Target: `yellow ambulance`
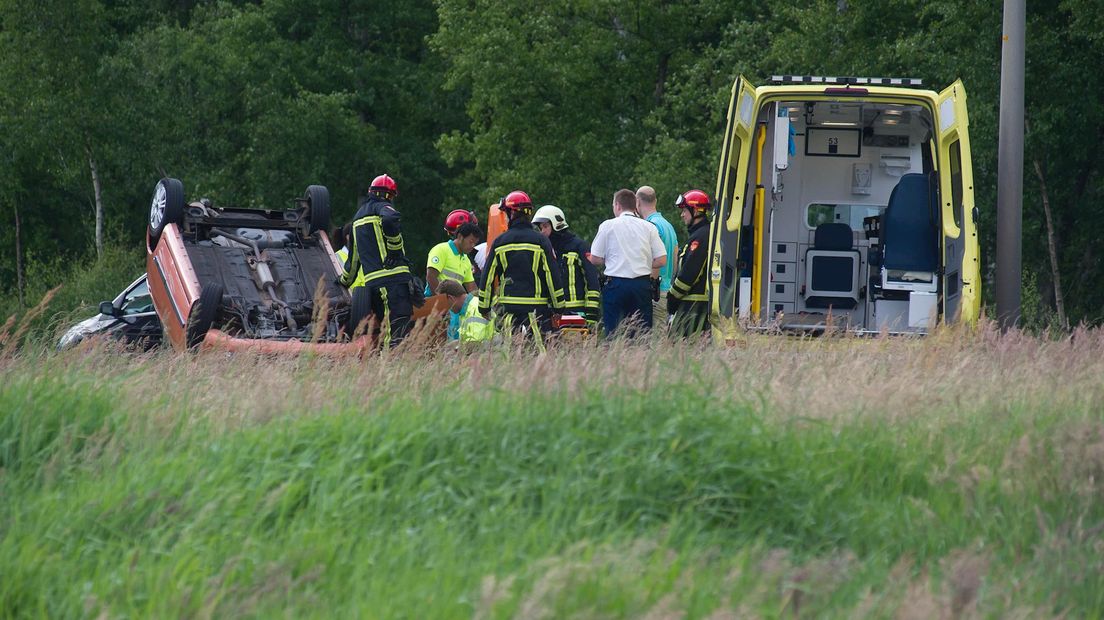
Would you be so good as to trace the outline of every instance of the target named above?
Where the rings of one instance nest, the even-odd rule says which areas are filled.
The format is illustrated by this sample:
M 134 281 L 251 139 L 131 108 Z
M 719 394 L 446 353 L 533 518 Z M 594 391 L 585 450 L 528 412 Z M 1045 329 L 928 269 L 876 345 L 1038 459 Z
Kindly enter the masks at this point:
M 755 329 L 816 332 L 835 327 L 860 332 L 924 333 L 939 322 L 976 321 L 980 310 L 980 269 L 965 89 L 959 80 L 941 92 L 924 89 L 918 79 L 774 75 L 769 85 L 756 87 L 740 76 L 733 86 L 720 159 L 711 234 L 710 261 L 710 297 L 715 325 L 743 324 Z

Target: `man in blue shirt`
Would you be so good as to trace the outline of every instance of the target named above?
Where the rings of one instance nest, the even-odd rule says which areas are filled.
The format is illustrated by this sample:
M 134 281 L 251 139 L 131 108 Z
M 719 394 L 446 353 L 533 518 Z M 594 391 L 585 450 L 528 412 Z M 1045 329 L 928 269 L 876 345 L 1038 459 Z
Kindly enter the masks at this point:
M 656 208 L 657 202 L 657 196 L 655 190 L 650 186 L 645 185 L 636 190 L 637 206 L 640 216 L 657 227 L 660 238 L 667 252 L 668 260 L 665 266 L 660 269 L 660 278 L 659 287 L 660 299 L 653 304 L 653 324 L 660 326 L 667 324 L 666 297 L 671 287 L 674 274 L 678 272 L 677 258 L 678 254 L 677 236 L 674 228 Z

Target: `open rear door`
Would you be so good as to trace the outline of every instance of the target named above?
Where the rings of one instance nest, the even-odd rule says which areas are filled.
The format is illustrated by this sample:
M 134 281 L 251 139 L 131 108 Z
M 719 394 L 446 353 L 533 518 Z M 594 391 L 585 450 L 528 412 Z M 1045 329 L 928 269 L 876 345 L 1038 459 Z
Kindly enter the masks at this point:
M 942 229 L 942 311 L 945 322 L 955 322 L 961 319 L 970 322 L 976 320 L 980 307 L 980 271 L 974 206 L 972 168 L 965 89 L 960 79 L 956 80 L 952 85 L 940 93 L 937 101 L 936 122 L 937 173 L 939 177 Z
M 757 105 L 755 89 L 742 75 L 736 81 L 732 90 L 719 165 L 713 217 L 711 224 L 710 251 L 711 263 L 709 287 L 712 311 L 715 316 L 727 319 L 734 315 L 740 275 L 739 254 L 743 209 L 747 191 L 747 178 Z

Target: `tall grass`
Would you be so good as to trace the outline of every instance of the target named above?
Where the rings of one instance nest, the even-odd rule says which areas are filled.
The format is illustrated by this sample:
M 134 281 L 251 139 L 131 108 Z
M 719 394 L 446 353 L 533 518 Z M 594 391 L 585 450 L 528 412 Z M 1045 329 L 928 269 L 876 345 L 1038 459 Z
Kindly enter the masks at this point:
M 69 265 L 58 259 L 52 262 L 32 261 L 28 268 L 26 299 L 27 307 L 22 307 L 14 291 L 0 298 L 0 322 L 12 318 L 21 323 L 21 331 L 11 344 L 38 349 L 52 348 L 62 333 L 73 324 L 97 313 L 98 303 L 112 299 L 144 271 L 144 251 L 140 248 L 115 244 L 108 244 L 101 258 L 91 258 Z
M 559 618 L 570 617 L 726 618 L 830 615 L 842 617 L 1098 616 L 1104 613 L 1104 359 L 1104 333 L 1083 329 L 1064 339 L 1042 340 L 1018 333 L 1001 336 L 985 325 L 975 331 L 945 331 L 923 340 L 829 338 L 807 341 L 751 337 L 728 349 L 658 340 L 587 347 L 552 347 L 542 356 L 518 347 L 459 354 L 418 348 L 357 360 L 231 355 L 128 354 L 90 345 L 64 355 L 21 354 L 0 360 L 0 614 L 11 616 L 235 616 Z

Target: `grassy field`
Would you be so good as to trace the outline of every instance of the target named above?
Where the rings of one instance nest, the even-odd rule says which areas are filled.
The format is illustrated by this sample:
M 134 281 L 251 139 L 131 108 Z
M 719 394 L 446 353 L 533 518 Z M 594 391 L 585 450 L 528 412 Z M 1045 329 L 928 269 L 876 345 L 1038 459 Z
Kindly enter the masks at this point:
M 522 350 L 495 350 L 467 356 L 418 350 L 360 361 L 223 355 L 129 354 L 95 345 L 62 355 L 8 351 L 0 360 L 0 616 L 97 617 L 633 618 L 857 617 L 1100 617 L 1104 612 L 1104 332 L 1083 330 L 1061 340 L 998 334 L 985 325 L 976 332 L 950 331 L 925 339 L 752 339 L 729 348 L 659 342 L 596 348 L 555 347 L 540 357 Z

